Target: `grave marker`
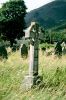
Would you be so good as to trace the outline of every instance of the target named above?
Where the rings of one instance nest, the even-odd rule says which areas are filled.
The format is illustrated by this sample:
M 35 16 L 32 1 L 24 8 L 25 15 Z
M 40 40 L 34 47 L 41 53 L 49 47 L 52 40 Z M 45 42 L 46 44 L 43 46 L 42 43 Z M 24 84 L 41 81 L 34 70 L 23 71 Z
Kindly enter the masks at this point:
M 40 37 L 40 35 L 41 31 L 39 26 L 38 23 L 34 22 L 33 23 L 32 21 L 30 26 L 25 33 L 25 38 L 28 39 L 29 39 L 30 43 L 30 48 L 29 61 L 29 75 L 25 77 L 26 86 L 27 88 L 31 88 L 32 86 L 37 84 L 38 83 L 38 79 L 40 79 L 39 75 L 38 74 L 38 58 L 39 44 L 39 39 L 43 38 L 42 39 L 44 38 Z

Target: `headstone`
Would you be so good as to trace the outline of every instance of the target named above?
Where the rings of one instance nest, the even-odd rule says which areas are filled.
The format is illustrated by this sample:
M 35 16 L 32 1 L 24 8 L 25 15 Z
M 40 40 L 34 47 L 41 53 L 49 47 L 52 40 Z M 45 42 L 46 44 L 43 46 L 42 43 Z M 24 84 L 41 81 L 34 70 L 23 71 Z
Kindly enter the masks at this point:
M 30 42 L 30 47 L 29 60 L 29 75 L 25 77 L 26 87 L 29 88 L 30 88 L 34 85 L 38 84 L 39 82 L 38 81 L 40 77 L 39 78 L 38 71 L 38 58 L 39 44 L 39 38 L 40 30 L 38 29 L 40 29 L 38 24 L 34 22 L 33 21 L 28 29 L 28 31 L 26 31 L 26 34 L 28 34 L 24 36 L 27 38 L 29 38 Z
M 60 42 L 57 42 L 56 46 L 55 47 L 55 55 L 57 55 L 59 57 L 63 56 L 62 55 L 62 47 Z
M 21 44 L 20 51 L 22 59 L 23 58 L 27 57 L 25 58 L 27 58 L 28 52 L 28 50 L 25 44 Z
M 8 56 L 7 51 L 4 45 L 0 44 L 0 57 L 4 59 L 4 58 L 7 59 L 8 59 Z
M 65 54 L 66 54 L 66 45 L 64 41 L 61 45 L 62 45 L 62 53 Z

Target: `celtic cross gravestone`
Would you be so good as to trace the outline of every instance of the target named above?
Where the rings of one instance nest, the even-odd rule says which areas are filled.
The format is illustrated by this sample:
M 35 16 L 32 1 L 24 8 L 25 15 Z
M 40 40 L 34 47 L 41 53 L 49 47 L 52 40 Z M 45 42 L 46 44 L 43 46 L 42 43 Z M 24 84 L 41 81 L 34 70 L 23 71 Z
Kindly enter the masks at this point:
M 30 26 L 25 33 L 25 37 L 27 40 L 28 38 L 30 42 L 30 46 L 29 59 L 29 75 L 25 77 L 26 84 L 26 88 L 27 87 L 31 88 L 32 86 L 37 84 L 39 79 L 38 70 L 38 58 L 39 44 L 39 39 L 41 39 L 40 32 L 41 34 L 40 28 L 38 24 L 39 23 L 33 22 L 32 21 Z

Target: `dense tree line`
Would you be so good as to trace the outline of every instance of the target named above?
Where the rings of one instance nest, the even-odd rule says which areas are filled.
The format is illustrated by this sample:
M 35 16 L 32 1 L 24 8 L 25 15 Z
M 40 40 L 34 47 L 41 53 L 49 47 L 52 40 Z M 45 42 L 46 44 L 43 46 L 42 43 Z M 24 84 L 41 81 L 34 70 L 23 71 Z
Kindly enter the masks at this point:
M 41 42 L 44 43 L 42 42 L 47 43 L 45 42 L 52 44 L 55 42 L 62 42 L 60 43 L 65 42 L 66 44 L 66 30 L 64 31 L 65 30 L 56 31 L 52 31 L 52 29 L 48 30 L 45 30 L 44 33 L 44 40 Z M 44 29 L 43 28 L 43 30 L 44 30 Z

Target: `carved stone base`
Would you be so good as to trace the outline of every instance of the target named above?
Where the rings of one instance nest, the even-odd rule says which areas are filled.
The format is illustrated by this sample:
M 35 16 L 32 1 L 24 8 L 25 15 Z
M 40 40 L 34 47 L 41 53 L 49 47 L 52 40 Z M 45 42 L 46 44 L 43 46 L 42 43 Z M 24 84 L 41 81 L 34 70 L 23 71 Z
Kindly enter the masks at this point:
M 40 83 L 42 80 L 43 79 L 39 76 L 31 76 L 27 75 L 29 76 L 25 76 L 25 80 L 24 83 L 25 81 L 24 85 L 25 83 L 25 88 L 28 89 L 32 88 L 35 84 L 36 85 L 40 84 Z

